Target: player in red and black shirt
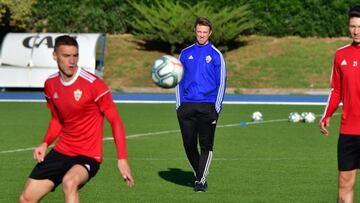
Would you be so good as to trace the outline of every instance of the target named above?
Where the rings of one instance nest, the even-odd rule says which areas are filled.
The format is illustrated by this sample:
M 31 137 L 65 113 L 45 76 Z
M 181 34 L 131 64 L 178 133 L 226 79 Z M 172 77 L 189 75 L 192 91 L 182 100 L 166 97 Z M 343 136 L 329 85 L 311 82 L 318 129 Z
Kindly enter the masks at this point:
M 94 75 L 77 66 L 78 58 L 78 45 L 75 39 L 66 35 L 56 38 L 55 43 L 53 58 L 57 61 L 59 72 L 51 76 L 46 80 L 44 90 L 47 103 L 51 113 L 51 118 L 47 132 L 41 145 L 35 148 L 34 153 L 34 158 L 38 163 L 33 170 L 19 199 L 22 202 L 38 202 L 49 192 L 53 190 L 62 182 L 65 198 L 65 202 L 79 202 L 79 189 L 96 174 L 100 166 L 102 159 L 102 150 L 104 119 L 104 115 L 111 124 L 113 135 L 117 150 L 118 168 L 124 179 L 129 187 L 133 186 L 134 182 L 129 165 L 127 161 L 126 142 L 124 128 L 109 90 L 103 81 Z M 45 156 L 48 146 L 57 140 L 52 150 Z
M 338 202 L 354 202 L 354 190 L 356 174 L 357 169 L 360 168 L 360 82 L 360 6 L 355 6 L 349 10 L 348 26 L 353 40 L 352 44 L 340 48 L 336 51 L 331 78 L 331 83 L 332 89 L 329 96 L 328 103 L 320 123 L 320 130 L 324 135 L 328 136 L 329 132 L 327 128 L 329 124 L 331 116 L 337 109 L 341 101 L 343 103 L 341 118 L 340 134 L 338 144 L 338 167 L 339 171 L 338 184 Z

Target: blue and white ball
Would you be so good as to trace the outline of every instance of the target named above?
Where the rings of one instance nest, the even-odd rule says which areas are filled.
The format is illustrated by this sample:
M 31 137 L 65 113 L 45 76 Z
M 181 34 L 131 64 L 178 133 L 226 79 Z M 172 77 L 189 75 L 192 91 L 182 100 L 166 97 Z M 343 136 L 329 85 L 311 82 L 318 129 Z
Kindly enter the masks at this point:
M 304 123 L 305 122 L 304 119 L 309 112 L 303 112 L 299 115 L 301 115 L 301 119 Z
M 172 56 L 168 55 L 163 55 L 155 60 L 151 67 L 151 74 L 153 82 L 158 86 L 164 88 L 172 88 L 176 86 L 180 81 L 182 79 L 183 73 L 183 67 L 180 61 L 176 58 Z
M 253 112 L 251 116 L 252 121 L 257 122 L 263 121 L 263 116 L 261 112 L 257 111 L 255 112 Z
M 310 112 L 304 112 L 304 115 L 302 115 L 303 119 L 304 122 L 307 123 L 314 123 L 316 119 L 316 117 L 314 113 Z
M 296 123 L 302 121 L 302 119 L 301 115 L 297 112 L 291 112 L 288 117 L 288 121 L 294 123 Z

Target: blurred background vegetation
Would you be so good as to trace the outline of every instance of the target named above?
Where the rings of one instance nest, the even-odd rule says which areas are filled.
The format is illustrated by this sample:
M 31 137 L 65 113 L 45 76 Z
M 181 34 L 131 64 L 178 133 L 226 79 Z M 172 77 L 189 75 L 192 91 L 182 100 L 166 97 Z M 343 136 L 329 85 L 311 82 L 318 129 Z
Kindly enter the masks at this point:
M 108 37 L 105 53 L 105 60 L 104 79 L 114 91 L 124 91 L 128 87 L 155 87 L 149 76 L 149 68 L 154 59 L 161 55 L 170 53 L 176 56 L 182 48 L 194 42 L 193 24 L 196 16 L 208 16 L 214 24 L 214 31 L 211 39 L 217 47 L 223 51 L 227 64 L 228 76 L 228 87 L 237 89 L 248 88 L 328 88 L 333 54 L 337 48 L 350 42 L 347 27 L 347 11 L 358 2 L 354 0 L 212 0 L 203 1 L 183 0 L 83 0 L 79 1 L 67 0 L 0 0 L 0 40 L 9 32 L 59 32 L 63 33 L 106 32 Z M 234 91 L 240 93 L 240 89 Z
M 195 16 L 207 16 L 213 21 L 215 30 L 213 38 L 214 43 L 226 50 L 234 42 L 238 35 L 248 35 L 253 34 L 280 37 L 284 36 L 319 37 L 335 37 L 347 35 L 346 20 L 346 13 L 350 7 L 356 4 L 357 0 L 279 0 L 275 1 L 269 0 L 213 0 L 201 1 L 185 0 L 181 1 L 177 0 L 83 0 L 79 1 L 67 0 L 0 0 L 0 20 L 1 36 L 10 31 L 35 32 L 103 32 L 114 34 L 123 33 L 131 33 L 148 42 L 155 42 L 167 44 L 172 51 L 176 48 L 181 48 L 193 42 L 192 29 Z

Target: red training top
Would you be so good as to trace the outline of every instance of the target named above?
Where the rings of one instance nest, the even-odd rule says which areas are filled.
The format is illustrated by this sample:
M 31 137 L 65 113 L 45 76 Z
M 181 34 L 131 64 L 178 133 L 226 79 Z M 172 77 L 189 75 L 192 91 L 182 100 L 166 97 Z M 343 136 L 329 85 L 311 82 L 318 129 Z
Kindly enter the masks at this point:
M 84 155 L 92 158 L 99 162 L 102 162 L 102 147 L 103 137 L 104 115 L 111 124 L 114 140 L 116 144 L 118 155 L 118 159 L 127 159 L 125 134 L 123 124 L 120 118 L 110 92 L 108 88 L 103 81 L 96 76 L 80 68 L 79 67 L 72 80 L 68 82 L 64 82 L 61 78 L 59 73 L 51 75 L 46 81 L 44 91 L 48 106 L 51 111 L 51 118 L 47 132 L 43 141 L 50 145 L 58 136 L 58 140 L 53 148 L 57 151 L 68 156 Z
M 328 102 L 323 116 L 321 122 L 330 117 L 336 111 L 341 101 L 343 103 L 341 121 L 340 133 L 343 134 L 360 135 L 360 47 L 351 44 L 340 48 L 336 51 L 334 61 L 332 73 L 331 78 L 331 83 L 332 89 L 329 95 Z

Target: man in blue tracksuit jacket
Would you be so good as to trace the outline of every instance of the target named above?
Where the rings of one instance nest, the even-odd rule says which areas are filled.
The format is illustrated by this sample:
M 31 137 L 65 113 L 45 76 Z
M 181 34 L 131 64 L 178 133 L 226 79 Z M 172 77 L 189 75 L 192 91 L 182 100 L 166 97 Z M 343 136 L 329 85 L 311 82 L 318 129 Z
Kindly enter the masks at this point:
M 212 30 L 211 22 L 206 17 L 198 17 L 195 23 L 195 27 L 196 43 L 182 50 L 180 56 L 180 60 L 184 68 L 184 74 L 182 79 L 176 89 L 176 103 L 177 115 L 180 127 L 186 154 L 196 178 L 194 188 L 195 192 L 205 192 L 207 188 L 206 178 L 212 158 L 213 145 L 216 125 L 219 114 L 222 108 L 222 103 L 225 92 L 226 84 L 226 69 L 224 59 L 220 51 L 216 49 L 214 45 L 209 40 Z M 197 147 L 199 140 L 200 152 Z

